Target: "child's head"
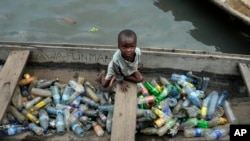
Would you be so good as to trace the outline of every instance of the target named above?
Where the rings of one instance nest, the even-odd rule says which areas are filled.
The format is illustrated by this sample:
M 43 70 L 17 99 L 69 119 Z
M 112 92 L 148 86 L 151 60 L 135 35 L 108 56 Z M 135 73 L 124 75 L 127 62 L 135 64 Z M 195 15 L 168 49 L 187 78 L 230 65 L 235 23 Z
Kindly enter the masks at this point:
M 124 58 L 130 60 L 134 58 L 131 58 L 135 56 L 135 49 L 137 45 L 137 36 L 135 32 L 129 29 L 124 29 L 126 30 L 123 30 L 119 33 L 118 38 L 118 48 L 120 49 L 121 53 Z

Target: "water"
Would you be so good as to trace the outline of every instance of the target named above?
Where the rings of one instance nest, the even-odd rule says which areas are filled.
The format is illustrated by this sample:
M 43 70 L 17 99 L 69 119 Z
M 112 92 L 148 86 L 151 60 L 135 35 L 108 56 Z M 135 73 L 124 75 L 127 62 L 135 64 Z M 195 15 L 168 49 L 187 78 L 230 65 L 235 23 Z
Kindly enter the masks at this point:
M 104 0 L 45 0 L 41 1 L 35 0 L 6 0 L 1 2 L 0 9 L 0 41 L 29 42 L 67 43 L 86 44 L 117 45 L 117 35 L 122 29 L 129 28 L 133 29 L 138 35 L 138 47 L 151 47 L 183 49 L 190 49 L 203 50 L 211 52 L 219 52 L 243 54 L 250 54 L 249 44 L 250 40 L 249 36 L 246 34 L 234 24 L 232 24 L 227 16 L 207 2 L 196 0 Z M 66 17 L 76 21 L 76 25 L 64 21 L 62 17 Z M 98 32 L 88 32 L 92 27 L 98 28 Z

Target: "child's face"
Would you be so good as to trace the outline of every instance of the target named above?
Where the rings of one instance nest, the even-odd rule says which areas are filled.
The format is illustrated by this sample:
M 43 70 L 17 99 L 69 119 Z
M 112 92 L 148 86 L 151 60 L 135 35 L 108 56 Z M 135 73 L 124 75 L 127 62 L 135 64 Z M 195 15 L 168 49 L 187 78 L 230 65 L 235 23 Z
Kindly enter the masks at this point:
M 122 36 L 122 37 L 119 43 L 118 42 L 118 47 L 120 50 L 123 57 L 127 60 L 133 60 L 135 55 L 135 49 L 137 45 L 136 46 L 136 41 L 135 37 L 131 36 L 133 37 Z

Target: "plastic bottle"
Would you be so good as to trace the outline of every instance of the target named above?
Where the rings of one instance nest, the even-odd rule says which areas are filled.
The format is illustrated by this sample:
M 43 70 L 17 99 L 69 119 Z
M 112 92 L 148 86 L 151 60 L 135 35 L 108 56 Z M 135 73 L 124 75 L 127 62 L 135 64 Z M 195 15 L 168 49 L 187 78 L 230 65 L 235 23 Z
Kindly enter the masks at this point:
M 43 131 L 47 131 L 49 124 L 49 117 L 47 111 L 44 109 L 40 109 L 39 112 L 39 116 L 40 126 L 45 130 Z
M 204 135 L 207 141 L 208 140 L 215 140 L 219 139 L 224 136 L 228 135 L 230 130 L 229 125 L 225 124 L 227 125 L 219 126 L 215 127 L 217 128 L 211 130 L 207 132 L 205 132 L 205 135 Z
M 141 83 L 137 83 L 137 86 L 140 94 L 142 94 L 144 96 L 148 96 L 149 94 L 148 90 L 147 89 L 143 84 L 144 83 L 139 82 Z
M 94 133 L 95 132 L 97 136 L 104 136 L 104 131 L 101 126 L 96 123 L 98 122 L 92 121 L 92 125 L 94 129 Z
M 18 83 L 19 86 L 24 86 L 29 85 L 34 79 L 38 79 L 37 78 L 33 76 L 32 78 L 29 74 L 24 74 L 25 78 L 21 79 Z
M 183 100 L 181 98 L 174 107 L 172 111 L 173 115 L 174 114 L 180 113 L 179 112 L 182 107 Z
M 154 103 L 156 98 L 154 97 L 156 96 L 151 95 L 147 96 L 143 97 L 145 96 L 139 96 L 137 100 L 137 104 L 140 104 L 138 105 L 143 104 L 149 104 Z
M 46 98 L 39 102 L 30 109 L 31 113 L 32 112 L 39 110 L 41 108 L 42 108 L 51 102 L 53 100 L 49 97 Z
M 189 118 L 184 122 L 180 125 L 183 127 L 183 129 L 187 128 L 191 128 L 196 126 L 198 122 L 198 119 L 194 117 L 195 118 Z
M 158 103 L 165 99 L 167 99 L 165 98 L 169 95 L 169 91 L 167 87 L 163 87 L 163 88 L 159 95 L 157 96 L 155 101 Z
M 177 120 L 175 124 L 172 128 L 168 130 L 166 134 L 171 137 L 172 137 L 176 136 L 180 128 L 180 122 L 182 121 L 178 120 Z
M 69 98 L 69 104 L 71 104 L 80 94 L 80 93 L 75 91 Z
M 159 128 L 163 126 L 165 124 L 166 124 L 167 121 L 166 118 L 162 117 L 160 118 L 156 118 L 158 119 L 154 120 L 154 127 Z
M 176 124 L 177 118 L 173 118 L 171 119 L 168 121 L 167 121 L 165 125 L 161 127 L 157 130 L 157 135 L 160 136 L 164 136 L 162 135 L 166 134 L 166 132 L 170 129 Z
M 84 132 L 84 131 L 80 125 L 80 124 L 77 123 L 79 122 L 73 122 L 75 123 L 71 124 L 71 128 L 74 133 L 79 137 L 83 137 L 85 133 Z
M 86 91 L 83 85 L 80 84 L 73 80 L 69 80 L 69 85 L 77 92 L 81 94 L 85 94 L 86 92 Z
M 47 89 L 36 88 L 32 87 L 34 88 L 31 88 L 31 94 L 35 96 L 46 97 L 52 97 L 52 92 L 51 91 Z
M 28 110 L 29 109 L 34 105 L 39 102 L 42 98 L 43 97 L 35 97 L 35 98 L 28 102 L 24 104 L 24 107 Z
M 168 103 L 168 100 L 166 99 L 162 101 L 161 101 L 159 105 L 158 106 L 163 112 L 164 113 L 164 117 L 167 121 L 173 117 L 173 115 Z
M 70 117 L 70 110 L 68 109 L 63 109 L 64 119 L 65 127 L 68 132 L 70 129 L 70 119 L 69 121 Z
M 84 114 L 85 115 L 91 117 L 97 117 L 98 115 L 98 111 L 93 109 L 89 109 L 85 111 Z
M 104 129 L 106 125 L 106 122 L 103 122 L 100 117 L 95 118 L 96 121 L 98 125 L 99 125 Z
M 73 111 L 74 108 L 72 106 L 68 105 L 66 105 L 58 103 L 57 105 L 56 103 L 56 109 L 69 109 L 70 112 Z
M 94 92 L 92 88 L 91 90 L 91 86 L 90 88 L 89 85 L 84 84 L 86 92 L 86 95 L 92 99 L 93 101 L 98 102 L 100 101 L 100 97 L 95 93 L 95 90 Z M 86 82 L 85 81 L 85 83 L 86 83 Z
M 163 118 L 165 115 L 163 111 L 155 107 L 151 107 L 152 110 L 158 117 Z
M 155 79 L 152 79 L 150 83 L 151 83 L 153 87 L 155 87 L 160 93 L 162 90 L 161 86 L 157 83 Z
M 167 78 L 160 76 L 159 79 L 160 83 L 164 86 L 166 87 L 167 86 L 170 84 L 171 84 L 167 79 Z
M 196 80 L 189 77 L 185 75 L 175 74 L 177 73 L 173 73 L 172 72 L 171 77 L 170 79 L 174 81 L 184 80 L 185 81 L 196 84 L 197 81 Z
M 206 77 L 203 77 L 202 82 L 202 89 L 201 90 L 205 92 L 207 89 L 209 82 L 210 78 Z
M 97 103 L 89 98 L 85 96 L 82 96 L 81 98 L 81 102 L 85 103 L 86 105 L 94 108 L 99 108 L 97 107 L 101 104 Z
M 223 117 L 216 117 L 212 118 L 209 122 L 208 120 L 208 126 L 209 128 L 214 127 L 219 125 L 223 125 L 227 123 L 228 123 L 227 119 Z
M 29 127 L 27 127 L 20 125 L 10 125 L 10 127 L 6 128 L 4 132 L 3 130 L 4 134 L 5 134 L 9 136 L 16 135 L 29 130 Z
M 29 92 L 28 90 L 28 86 L 20 86 L 21 94 L 22 96 L 28 98 L 26 99 L 31 100 L 32 98 L 32 97 Z
M 198 120 L 196 127 L 201 128 L 208 128 L 209 124 L 208 126 L 208 121 L 206 120 L 200 119 L 202 120 Z
M 216 110 L 216 107 L 219 96 L 217 91 L 214 91 L 210 93 L 211 97 L 208 105 L 208 110 L 207 119 L 210 120 L 214 117 L 214 114 Z
M 199 91 L 202 87 L 202 77 L 200 77 L 196 75 L 193 74 L 192 71 L 189 71 L 189 73 L 188 71 L 186 75 L 191 78 L 197 81 L 196 82 L 195 84 L 198 85 L 196 86 L 198 90 L 199 88 Z
M 54 84 L 54 83 L 59 81 L 59 78 L 56 78 L 52 80 L 45 80 L 47 81 L 37 83 L 37 86 L 35 87 L 43 89 L 48 88 Z
M 57 110 L 56 123 L 57 134 L 61 135 L 65 133 L 65 125 L 64 121 L 63 112 L 62 110 Z
M 151 94 L 157 97 L 159 94 L 160 96 L 160 91 L 159 91 L 148 82 L 145 82 L 144 85 Z
M 229 95 L 227 91 L 225 90 L 221 92 L 218 99 L 217 103 L 217 107 L 218 106 L 222 107 L 224 103 L 224 102 L 228 97 Z
M 9 105 L 7 109 L 7 111 L 11 113 L 19 122 L 19 123 L 23 123 L 25 120 L 26 119 L 24 115 L 17 110 L 14 106 L 10 105 Z
M 43 132 L 44 132 L 43 128 L 42 128 L 37 125 L 33 123 L 29 123 L 29 127 L 32 131 L 36 133 L 36 135 L 40 135 L 40 136 L 44 134 Z
M 101 111 L 98 111 L 98 115 L 102 121 L 102 122 L 106 123 L 107 118 L 105 114 Z
M 172 97 L 169 97 L 167 98 L 168 104 L 171 108 L 172 107 L 176 106 L 177 102 L 177 99 Z
M 18 86 L 16 86 L 12 99 L 12 103 L 17 109 L 18 110 L 20 111 L 23 107 L 22 99 L 21 90 L 20 92 L 20 87 Z
M 54 107 L 49 105 L 45 107 L 45 108 L 49 115 L 57 115 L 57 111 L 56 107 Z
M 209 94 L 208 95 L 204 100 L 203 98 L 202 104 L 202 108 L 201 106 L 200 113 L 201 119 L 206 119 L 208 111 L 208 104 L 211 98 L 211 93 Z
M 114 105 L 112 104 L 106 104 L 102 105 L 99 105 L 97 109 L 99 111 L 113 111 L 114 109 Z
M 22 112 L 23 115 L 31 121 L 36 124 L 39 124 L 39 120 L 36 118 L 37 117 L 27 111 L 26 109 L 23 109 Z
M 75 98 L 71 104 L 71 106 L 75 108 L 79 107 L 81 100 L 82 99 L 81 96 L 77 96 L 79 97 L 76 97 L 76 100 Z
M 112 121 L 113 115 L 113 111 L 109 111 L 107 115 L 106 126 L 106 130 L 108 134 L 111 134 L 112 128 Z
M 185 128 L 184 131 L 184 137 L 190 138 L 193 137 L 202 137 L 206 134 L 204 133 L 207 132 L 211 129 L 201 128 Z
M 167 86 L 168 94 L 168 95 L 174 98 L 179 99 L 180 97 L 180 93 L 178 89 L 176 88 L 178 87 L 173 86 L 175 85 L 170 84 Z
M 193 104 L 199 108 L 201 108 L 201 102 L 199 98 L 197 97 L 196 96 L 195 91 L 190 87 L 186 84 L 182 82 L 181 83 L 181 84 L 183 87 L 188 97 L 188 98 L 192 104 Z
M 52 93 L 53 99 L 53 101 L 55 104 L 60 103 L 61 99 L 61 95 L 60 90 L 58 86 L 51 86 L 50 88 Z
M 108 99 L 106 99 L 106 98 L 103 91 L 99 88 L 97 88 L 96 91 L 96 95 L 100 98 L 100 102 L 98 103 L 103 104 L 107 104 L 108 103 Z
M 146 135 L 153 135 L 157 134 L 157 128 L 153 127 L 148 127 L 146 128 L 141 130 L 140 133 L 142 133 Z
M 224 103 L 223 107 L 225 112 L 225 115 L 229 122 L 229 123 L 234 124 L 238 124 L 238 121 L 235 115 L 234 114 L 229 102 L 227 101 L 229 100 L 225 100 Z
M 64 90 L 62 97 L 61 104 L 69 104 L 69 100 L 70 96 L 72 93 L 73 89 L 69 86 L 67 85 Z

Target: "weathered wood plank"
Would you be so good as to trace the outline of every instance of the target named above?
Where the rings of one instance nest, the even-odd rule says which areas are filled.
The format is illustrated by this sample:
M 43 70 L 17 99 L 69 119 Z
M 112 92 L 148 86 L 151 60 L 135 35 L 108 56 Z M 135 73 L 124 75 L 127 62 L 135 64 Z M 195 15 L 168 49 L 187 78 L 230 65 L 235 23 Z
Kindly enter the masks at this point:
M 0 73 L 0 90 L 1 88 L 0 97 L 0 120 L 2 120 L 4 114 L 9 104 L 16 86 L 19 79 L 24 69 L 29 56 L 30 52 L 29 50 L 18 50 L 14 51 L 11 51 Z
M 245 84 L 247 87 L 248 93 L 250 98 L 250 66 L 244 63 L 239 63 L 239 65 L 240 71 L 245 82 Z
M 119 90 L 120 88 L 119 84 L 117 84 L 116 92 L 115 97 L 114 112 L 112 124 L 112 128 L 111 141 L 134 141 L 135 139 L 136 120 L 136 116 L 137 96 L 137 87 L 135 83 L 130 83 L 129 81 L 129 87 L 128 91 L 124 93 Z

